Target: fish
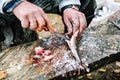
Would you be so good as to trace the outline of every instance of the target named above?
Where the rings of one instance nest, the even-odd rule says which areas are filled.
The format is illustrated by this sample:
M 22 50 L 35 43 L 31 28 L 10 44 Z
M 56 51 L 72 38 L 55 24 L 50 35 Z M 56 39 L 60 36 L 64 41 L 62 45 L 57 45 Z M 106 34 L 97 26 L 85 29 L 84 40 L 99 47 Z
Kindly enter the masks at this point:
M 78 31 L 79 33 L 78 29 L 72 36 L 70 40 L 66 39 L 65 39 L 73 55 L 78 62 L 79 63 L 81 63 L 81 60 L 78 53 L 76 42 L 77 42 Z
M 81 60 L 78 54 L 77 45 L 76 44 L 79 31 L 78 30 L 72 35 L 71 39 L 67 34 L 65 35 L 60 34 L 57 32 L 55 32 L 54 35 L 58 36 L 64 39 L 67 43 L 67 44 L 71 51 L 74 57 L 77 61 L 79 63 L 81 63 Z

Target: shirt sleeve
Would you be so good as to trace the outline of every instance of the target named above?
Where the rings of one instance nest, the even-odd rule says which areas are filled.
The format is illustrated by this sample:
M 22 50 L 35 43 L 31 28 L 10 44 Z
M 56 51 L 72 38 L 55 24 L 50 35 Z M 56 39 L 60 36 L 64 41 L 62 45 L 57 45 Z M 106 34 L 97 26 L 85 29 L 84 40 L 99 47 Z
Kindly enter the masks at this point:
M 0 13 L 5 13 L 3 11 L 3 7 L 11 1 L 13 0 L 0 0 Z
M 59 8 L 60 12 L 62 7 L 63 9 L 63 7 L 71 4 L 80 5 L 81 5 L 80 0 L 60 0 L 59 4 Z

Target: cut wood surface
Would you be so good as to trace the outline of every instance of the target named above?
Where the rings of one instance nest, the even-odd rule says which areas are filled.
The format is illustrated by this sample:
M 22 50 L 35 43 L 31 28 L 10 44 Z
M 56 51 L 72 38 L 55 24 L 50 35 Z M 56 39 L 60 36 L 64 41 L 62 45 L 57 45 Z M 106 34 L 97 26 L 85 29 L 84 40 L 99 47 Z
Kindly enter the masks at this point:
M 23 44 L 13 47 L 6 49 L 1 52 L 0 53 L 0 73 L 1 75 L 4 71 L 6 73 L 4 76 L 0 75 L 1 80 L 2 78 L 6 80 L 44 80 L 51 79 L 53 78 L 57 80 L 66 77 L 62 77 L 67 75 L 69 79 L 70 75 L 75 76 L 81 75 L 97 69 L 105 65 L 114 61 L 120 60 L 119 57 L 120 59 L 120 30 L 113 25 L 109 25 L 107 24 L 108 23 L 97 26 L 91 26 L 87 28 L 84 32 L 78 39 L 78 44 L 79 54 L 81 55 L 81 59 L 84 64 L 88 66 L 87 72 L 82 70 L 80 74 L 78 74 L 79 70 L 76 69 L 80 66 L 79 65 L 78 62 L 75 60 L 70 51 L 65 41 L 61 38 L 57 36 L 46 36 L 44 32 L 42 33 L 43 32 L 37 33 L 40 35 L 45 38 L 41 38 L 40 40 L 29 43 Z M 42 65 L 34 67 L 32 64 L 27 58 L 30 54 L 33 54 L 34 48 L 37 46 L 41 46 L 45 48 L 45 49 L 49 49 L 53 51 L 54 57 L 51 61 L 45 62 L 42 63 Z M 62 34 L 64 31 L 64 29 L 62 21 L 60 16 L 54 14 L 49 16 L 58 16 L 51 20 L 57 20 L 57 22 L 54 22 L 54 26 L 59 28 L 62 27 L 61 32 Z

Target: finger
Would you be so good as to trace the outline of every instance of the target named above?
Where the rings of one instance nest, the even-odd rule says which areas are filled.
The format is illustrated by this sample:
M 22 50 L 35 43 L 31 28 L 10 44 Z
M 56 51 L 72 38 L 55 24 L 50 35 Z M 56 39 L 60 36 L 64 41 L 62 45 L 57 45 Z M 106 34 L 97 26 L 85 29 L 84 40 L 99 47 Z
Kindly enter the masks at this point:
M 67 28 L 68 32 L 67 34 L 71 35 L 73 30 L 72 28 L 72 24 L 70 22 L 68 18 L 64 17 L 64 22 Z
M 73 17 L 72 16 L 71 22 L 73 26 L 73 33 L 75 33 L 79 28 L 79 20 L 77 16 Z
M 83 24 L 83 19 L 80 18 L 79 20 L 80 22 L 79 33 L 80 35 L 83 31 L 83 26 L 84 22 Z
M 82 19 L 84 24 L 83 25 L 83 29 L 85 29 L 87 25 L 87 21 L 85 16 L 86 15 L 82 14 L 83 18 Z
M 41 25 L 38 25 L 37 29 L 36 27 L 36 31 L 40 32 L 41 30 L 42 32 L 43 28 Z
M 49 25 L 48 28 L 51 33 L 54 33 L 55 31 L 52 25 Z
M 81 34 L 85 28 L 86 26 L 86 19 L 82 18 L 79 18 L 80 27 L 79 28 L 79 34 Z
M 29 21 L 27 17 L 25 16 L 20 19 L 22 27 L 24 28 L 28 28 L 29 26 Z
M 33 30 L 35 30 L 37 27 L 37 21 L 35 16 L 31 14 L 30 16 L 29 14 L 29 18 L 30 26 L 29 28 Z
M 54 28 L 53 27 L 46 14 L 44 14 L 42 15 L 47 25 L 46 25 L 49 30 L 49 31 L 53 33 L 54 32 Z
M 37 20 L 39 26 L 41 26 L 41 27 L 46 25 L 44 20 L 42 16 L 41 17 L 40 13 L 35 13 L 35 16 Z
M 48 28 L 44 26 L 43 28 L 45 31 L 49 31 L 49 29 Z

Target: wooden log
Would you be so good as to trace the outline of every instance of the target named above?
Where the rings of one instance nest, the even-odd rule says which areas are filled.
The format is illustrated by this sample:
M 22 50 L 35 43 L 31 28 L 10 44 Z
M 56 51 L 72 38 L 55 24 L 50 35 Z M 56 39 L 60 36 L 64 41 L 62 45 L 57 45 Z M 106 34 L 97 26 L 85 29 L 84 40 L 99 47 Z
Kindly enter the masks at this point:
M 119 54 L 120 50 L 120 34 L 119 36 L 120 30 L 113 25 L 103 24 L 104 25 L 94 26 L 88 27 L 84 32 L 78 39 L 78 44 L 79 54 L 81 55 L 81 59 L 84 64 L 88 65 L 88 67 L 89 71 L 87 72 L 85 71 L 81 71 L 81 73 L 79 75 L 78 72 L 80 70 L 77 69 L 79 66 L 78 62 L 75 60 L 70 51 L 65 41 L 65 40 L 58 36 L 51 36 L 48 38 L 43 38 L 37 41 L 20 45 L 3 50 L 0 54 L 0 73 L 4 71 L 7 75 L 3 78 L 5 79 L 14 80 L 41 80 L 54 79 L 58 80 L 66 77 L 62 77 L 66 75 L 67 75 L 67 79 L 68 78 L 74 77 L 88 73 L 88 72 L 96 70 L 97 69 L 107 64 L 118 60 L 119 62 L 120 52 Z M 34 48 L 37 46 L 42 46 L 46 49 L 49 49 L 53 51 L 54 57 L 51 61 L 45 62 L 42 63 L 42 65 L 35 67 L 33 66 L 31 62 L 27 61 L 26 58 L 31 54 L 33 54 Z M 57 26 L 58 26 L 58 28 L 60 23 L 60 26 L 63 26 L 62 22 L 60 21 L 56 22 L 59 23 Z M 44 33 L 38 33 L 40 35 Z M 55 27 L 56 25 L 56 24 L 54 25 Z M 63 29 L 64 28 L 60 29 L 63 30 Z

